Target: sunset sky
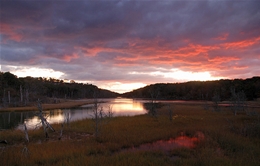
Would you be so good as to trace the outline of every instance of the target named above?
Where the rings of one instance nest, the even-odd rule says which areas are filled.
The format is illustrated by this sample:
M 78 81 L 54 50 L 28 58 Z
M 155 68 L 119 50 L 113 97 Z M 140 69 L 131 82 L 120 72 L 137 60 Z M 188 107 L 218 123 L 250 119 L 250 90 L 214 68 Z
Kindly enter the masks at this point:
M 90 83 L 102 88 L 118 92 L 124 92 L 155 83 L 167 83 L 184 82 L 192 80 L 212 80 L 225 78 L 229 79 L 238 78 L 250 78 L 254 76 L 259 76 L 260 70 L 260 0 L 254 0 L 237 1 L 201 0 L 177 1 L 172 0 L 152 1 L 148 0 L 134 1 L 119 0 L 93 1 L 74 1 L 70 0 L 64 1 L 4 1 L 0 0 L 0 63 L 2 72 L 10 71 L 20 77 L 28 76 L 39 77 L 50 77 L 61 79 L 74 80 L 78 82 Z

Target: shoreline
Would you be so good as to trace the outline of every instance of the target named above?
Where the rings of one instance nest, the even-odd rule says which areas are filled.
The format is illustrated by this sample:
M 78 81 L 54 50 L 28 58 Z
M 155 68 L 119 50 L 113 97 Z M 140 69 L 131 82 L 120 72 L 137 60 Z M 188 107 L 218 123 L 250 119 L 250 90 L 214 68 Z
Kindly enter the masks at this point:
M 90 104 L 93 103 L 92 100 L 88 99 L 80 99 L 76 100 L 63 100 L 62 102 L 56 103 L 46 103 L 42 104 L 42 106 L 43 110 L 58 109 L 69 108 L 78 107 L 86 104 Z M 38 111 L 37 103 L 35 101 L 35 105 L 33 106 L 27 106 L 9 107 L 0 107 L 0 112 L 14 112 L 33 111 Z M 164 100 L 166 101 L 170 101 L 169 103 L 175 104 L 178 105 L 203 105 L 208 104 L 206 105 L 211 105 L 214 103 L 211 101 L 187 101 L 184 103 L 179 103 L 177 102 L 181 100 Z M 260 107 L 260 103 L 257 99 L 257 101 L 247 101 L 245 106 L 249 107 L 250 108 L 258 108 Z M 221 101 L 219 104 L 219 106 L 224 107 L 231 107 L 230 104 L 232 104 L 228 101 Z M 160 102 L 160 100 L 157 101 Z
M 71 108 L 81 106 L 86 104 L 90 104 L 93 102 L 89 101 L 75 100 L 70 100 L 68 101 L 64 101 L 59 103 L 47 104 L 42 104 L 43 111 L 44 110 L 54 109 Z M 38 109 L 37 105 L 35 102 L 35 106 L 30 106 L 14 107 L 0 108 L 0 112 L 13 112 L 18 111 L 16 112 L 29 111 L 37 111 Z

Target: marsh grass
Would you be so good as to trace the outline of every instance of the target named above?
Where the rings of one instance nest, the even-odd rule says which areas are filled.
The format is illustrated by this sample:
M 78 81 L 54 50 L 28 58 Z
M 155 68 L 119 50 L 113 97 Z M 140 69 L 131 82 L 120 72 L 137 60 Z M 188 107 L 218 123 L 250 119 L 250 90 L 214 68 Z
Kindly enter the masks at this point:
M 98 140 L 94 136 L 93 121 L 88 119 L 70 123 L 70 125 L 64 125 L 64 134 L 61 140 L 58 140 L 58 133 L 61 125 L 57 124 L 52 126 L 57 130 L 49 134 L 50 138 L 46 141 L 42 129 L 29 131 L 30 143 L 25 144 L 24 132 L 15 130 L 0 132 L 0 140 L 8 140 L 9 144 L 0 146 L 4 150 L 0 154 L 1 165 L 124 165 L 224 165 L 259 165 L 260 161 L 260 142 L 257 134 L 245 134 L 245 130 L 248 133 L 259 133 L 259 129 L 257 126 L 259 123 L 256 116 L 249 116 L 242 112 L 235 117 L 229 107 L 223 107 L 220 112 L 214 112 L 205 110 L 199 105 L 173 105 L 172 121 L 169 119 L 169 106 L 163 106 L 159 108 L 157 118 L 153 118 L 148 115 L 142 115 L 131 117 L 115 117 L 101 124 Z M 198 142 L 195 148 L 176 148 L 168 152 L 164 152 L 159 150 L 127 150 L 146 143 L 150 143 L 160 140 L 167 140 L 183 134 L 192 137 L 199 131 L 205 134 L 205 139 Z M 26 145 L 29 152 L 27 156 L 22 151 Z M 260 112 L 257 108 L 256 112 Z

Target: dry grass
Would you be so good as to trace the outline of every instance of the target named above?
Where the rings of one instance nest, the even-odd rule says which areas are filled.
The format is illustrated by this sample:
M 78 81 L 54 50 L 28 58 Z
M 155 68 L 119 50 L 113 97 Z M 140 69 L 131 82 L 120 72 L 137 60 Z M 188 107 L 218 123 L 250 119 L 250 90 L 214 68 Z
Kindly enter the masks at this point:
M 0 134 L 0 140 L 5 139 L 11 142 L 7 145 L 0 145 L 0 155 L 1 165 L 258 165 L 260 162 L 260 149 L 259 122 L 256 116 L 249 116 L 244 113 L 234 116 L 232 112 L 227 108 L 222 108 L 220 112 L 215 112 L 204 110 L 201 105 L 171 105 L 173 112 L 173 121 L 170 121 L 168 115 L 168 106 L 161 107 L 157 118 L 151 117 L 147 115 L 143 115 L 132 117 L 117 117 L 105 120 L 101 126 L 100 135 L 97 140 L 93 135 L 94 129 L 92 120 L 86 120 L 74 122 L 64 128 L 64 134 L 61 140 L 58 140 L 60 125 L 53 125 L 57 132 L 51 133 L 48 142 L 44 138 L 42 130 L 30 131 L 29 136 L 31 141 L 28 145 L 24 143 L 23 132 L 19 131 L 2 131 Z M 172 149 L 166 153 L 158 150 L 147 150 L 127 151 L 128 148 L 136 147 L 145 143 L 153 142 L 159 140 L 164 140 L 177 137 L 182 132 L 189 136 L 193 136 L 198 131 L 205 133 L 205 139 L 199 143 L 196 147 L 191 149 L 185 148 Z M 29 151 L 28 154 L 23 151 L 25 144 Z M 254 109 L 259 115 L 260 109 Z

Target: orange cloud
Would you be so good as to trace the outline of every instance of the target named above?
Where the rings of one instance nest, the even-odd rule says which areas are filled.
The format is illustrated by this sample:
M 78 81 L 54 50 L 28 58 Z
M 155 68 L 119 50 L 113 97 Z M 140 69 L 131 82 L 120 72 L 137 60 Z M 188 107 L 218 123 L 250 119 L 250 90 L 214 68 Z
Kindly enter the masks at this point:
M 120 57 L 116 57 L 116 59 L 115 60 L 120 62 L 121 61 L 133 62 L 137 62 L 141 60 L 142 58 L 138 56 L 125 57 L 121 56 Z
M 248 68 L 248 66 L 234 66 L 233 68 L 237 70 L 243 70 Z
M 215 64 L 220 64 L 224 62 L 235 61 L 236 60 L 240 60 L 240 58 L 230 56 L 228 57 L 219 56 L 214 58 L 208 59 L 209 62 L 213 62 Z
M 260 39 L 260 37 L 257 37 L 257 38 L 245 40 L 228 43 L 225 43 L 220 46 L 224 47 L 226 49 L 231 49 L 229 48 L 234 49 L 240 49 L 254 45 L 259 43 Z
M 184 41 L 184 46 L 178 47 L 172 43 L 166 42 L 158 38 L 151 40 L 143 40 L 139 38 L 131 39 L 127 41 L 122 41 L 127 43 L 126 46 L 117 48 L 110 47 L 102 42 L 93 43 L 94 47 L 82 48 L 84 47 L 77 47 L 84 51 L 87 56 L 95 56 L 99 54 L 97 53 L 105 52 L 102 57 L 106 58 L 106 53 L 116 55 L 112 57 L 108 56 L 108 59 L 100 63 L 107 63 L 112 62 L 114 66 L 122 67 L 123 66 L 139 66 L 144 64 L 156 66 L 161 65 L 178 67 L 179 68 L 188 71 L 223 71 L 229 68 L 238 69 L 242 70 L 242 67 L 237 67 L 234 62 L 241 60 L 240 55 L 237 51 L 226 54 L 227 51 L 231 49 L 242 48 L 248 47 L 256 44 L 260 41 L 260 37 L 251 39 L 221 44 L 217 44 L 207 45 L 192 43 L 188 40 Z M 226 40 L 229 35 L 228 33 L 223 33 L 220 37 L 214 38 L 217 40 Z M 120 40 L 117 40 L 116 42 L 120 43 Z
M 175 54 L 178 54 L 186 56 L 195 56 L 201 53 L 204 53 L 209 51 L 212 50 L 218 49 L 220 47 L 214 46 L 205 46 L 201 45 L 189 44 L 190 45 L 186 46 L 174 51 Z

